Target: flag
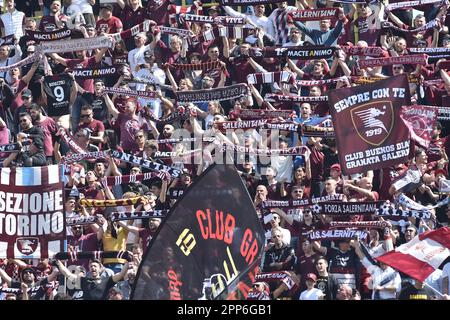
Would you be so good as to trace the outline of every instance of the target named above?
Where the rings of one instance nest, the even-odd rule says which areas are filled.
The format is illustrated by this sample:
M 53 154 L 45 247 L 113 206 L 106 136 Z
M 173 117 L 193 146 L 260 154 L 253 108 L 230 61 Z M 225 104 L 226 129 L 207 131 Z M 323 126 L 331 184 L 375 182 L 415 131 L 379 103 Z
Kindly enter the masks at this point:
M 52 257 L 55 253 L 65 251 L 66 238 L 64 206 L 64 187 L 62 177 L 62 168 L 58 165 L 39 167 L 0 168 L 0 258 L 34 259 Z
M 410 241 L 376 259 L 408 275 L 413 278 L 423 282 L 432 272 L 439 268 L 450 255 L 450 227 L 444 227 L 424 233 L 415 237 Z
M 409 83 L 406 75 L 400 75 L 372 83 L 355 87 L 344 88 L 332 90 L 328 93 L 328 100 L 334 127 L 339 158 L 343 173 L 347 175 L 388 167 L 405 161 L 409 158 L 410 142 L 408 129 L 400 118 L 400 112 L 401 106 L 410 104 Z
M 421 146 L 428 149 L 432 137 L 432 133 L 437 120 L 437 107 L 433 107 L 418 105 L 413 105 L 411 106 L 403 106 L 401 111 L 400 116 L 403 121 L 408 128 L 410 132 L 412 140 L 413 140 Z
M 131 298 L 141 300 L 191 300 L 200 299 L 205 300 L 216 299 L 230 285 L 244 274 L 252 271 L 253 263 L 262 256 L 264 241 L 264 233 L 251 199 L 243 183 L 234 166 L 228 165 L 212 165 L 203 173 L 195 183 L 186 190 L 169 213 L 168 217 L 151 242 L 138 270 Z

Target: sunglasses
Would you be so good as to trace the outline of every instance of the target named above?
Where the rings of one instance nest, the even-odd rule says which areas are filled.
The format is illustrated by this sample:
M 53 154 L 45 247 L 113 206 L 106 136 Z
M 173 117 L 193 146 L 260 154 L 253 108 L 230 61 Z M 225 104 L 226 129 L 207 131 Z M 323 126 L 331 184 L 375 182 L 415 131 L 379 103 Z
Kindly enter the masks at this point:
M 87 118 L 91 116 L 93 114 L 83 114 L 79 116 L 82 118 Z

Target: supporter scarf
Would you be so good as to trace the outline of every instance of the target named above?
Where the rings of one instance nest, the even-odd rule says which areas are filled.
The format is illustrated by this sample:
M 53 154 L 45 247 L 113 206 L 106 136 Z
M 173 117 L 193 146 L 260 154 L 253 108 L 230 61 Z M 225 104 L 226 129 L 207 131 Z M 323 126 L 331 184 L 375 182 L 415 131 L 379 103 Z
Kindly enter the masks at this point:
M 309 233 L 308 236 L 311 241 L 326 240 L 349 239 L 353 239 L 357 237 L 362 240 L 365 240 L 369 234 L 363 230 L 355 230 L 349 229 L 351 230 L 328 229 L 321 229 L 319 230 L 314 230 Z
M 373 76 L 375 77 L 356 76 L 352 76 L 351 78 L 352 82 L 359 85 L 362 84 L 366 84 L 373 83 L 377 81 L 386 79 L 386 77 L 379 77 Z M 419 84 L 420 81 L 421 80 L 413 76 L 412 74 L 408 74 L 408 79 L 409 83 L 414 83 Z
M 44 53 L 58 53 L 75 51 L 84 50 L 88 50 L 104 48 L 113 48 L 113 43 L 112 39 L 106 36 L 100 36 L 98 37 L 88 38 L 67 40 L 63 40 L 47 42 L 42 42 L 40 45 L 40 50 Z
M 94 224 L 98 222 L 99 220 L 97 216 L 82 216 L 80 217 L 74 217 L 66 218 L 66 226 L 86 225 Z
M 370 59 L 362 60 L 358 60 L 359 67 L 362 68 L 382 66 L 386 66 L 396 64 L 413 64 L 426 65 L 428 64 L 427 60 L 428 56 L 424 54 L 419 54 L 415 55 L 408 55 L 395 57 L 379 58 Z
M 383 53 L 386 51 L 381 48 L 382 47 L 376 47 L 372 46 L 368 47 L 348 46 L 343 46 L 339 47 L 347 54 L 350 55 L 362 56 L 379 57 L 383 57 Z
M 335 135 L 334 129 L 331 127 L 326 127 L 307 125 L 303 124 L 301 127 L 301 132 L 300 134 L 304 137 L 334 137 Z
M 255 120 L 233 121 L 216 122 L 217 128 L 220 130 L 238 129 L 259 128 L 265 127 L 268 121 L 268 119 L 259 119 Z
M 285 284 L 288 288 L 289 290 L 293 288 L 295 286 L 295 282 L 289 272 L 285 271 L 278 271 L 280 272 L 275 272 L 259 273 L 255 275 L 255 282 L 259 282 L 261 281 L 269 283 L 274 283 L 276 287 L 278 287 L 280 282 Z
M 262 202 L 262 208 L 296 208 L 308 206 L 319 203 L 323 202 L 334 201 L 343 201 L 345 195 L 341 194 L 335 194 L 333 195 L 329 195 L 310 199 L 290 200 L 267 200 Z
M 118 221 L 129 220 L 141 219 L 154 218 L 164 218 L 168 215 L 168 210 L 155 210 L 153 211 L 146 211 L 124 212 L 112 212 L 110 218 L 112 222 Z
M 134 97 L 143 98 L 156 99 L 156 93 L 152 91 L 136 91 L 128 89 L 118 88 L 108 87 L 104 87 L 104 91 L 108 93 L 117 94 L 125 96 L 130 96 Z
M 254 57 L 275 58 L 280 58 L 284 57 L 299 60 L 329 59 L 334 55 L 335 47 L 317 46 L 296 46 L 294 47 L 268 47 L 261 49 L 256 48 L 251 50 L 250 55 Z
M 189 14 L 180 14 L 180 19 L 181 21 L 197 23 L 206 23 L 226 25 L 244 25 L 248 22 L 246 22 L 246 18 L 241 17 L 219 16 L 215 17 L 199 15 Z
M 430 219 L 432 218 L 430 210 L 405 210 L 397 208 L 397 209 L 393 206 L 389 204 L 385 204 L 375 213 L 380 216 L 401 217 L 410 217 L 420 219 Z
M 45 32 L 37 31 L 26 30 L 26 33 L 32 40 L 37 41 L 55 41 L 71 37 L 72 33 L 72 29 L 61 29 L 63 30 L 58 30 L 49 32 Z
M 320 86 L 328 84 L 331 84 L 340 81 L 344 81 L 348 82 L 348 77 L 344 76 L 341 77 L 332 79 L 308 80 L 295 80 L 295 84 L 302 86 Z
M 249 91 L 247 85 L 242 83 L 225 87 L 203 90 L 181 91 L 176 92 L 177 102 L 190 102 L 194 103 L 205 102 L 213 100 L 223 101 L 224 100 L 237 99 L 249 94 Z
M 294 21 L 313 21 L 317 20 L 330 19 L 338 16 L 339 10 L 338 8 L 321 8 L 317 9 L 312 9 L 300 10 L 294 11 L 290 13 Z
M 190 30 L 174 28 L 172 27 L 162 26 L 158 26 L 158 28 L 161 32 L 162 33 L 166 34 L 177 35 L 181 37 L 182 38 L 190 37 L 192 33 L 191 32 Z
M 442 84 L 445 82 L 441 79 L 430 79 L 432 80 L 427 80 L 423 81 L 423 85 L 426 87 L 433 86 L 437 86 Z
M 117 69 L 114 65 L 110 67 L 98 68 L 83 68 L 70 70 L 70 72 L 72 72 L 76 78 L 81 79 L 91 79 L 104 78 L 106 77 L 115 75 L 117 73 Z
M 283 0 L 219 0 L 220 3 L 225 6 L 243 6 L 252 5 L 267 4 L 283 2 Z
M 104 187 L 124 184 L 135 183 L 137 182 L 149 180 L 155 178 L 161 178 L 161 176 L 165 176 L 165 172 L 149 172 L 141 174 L 133 175 L 111 176 L 101 178 L 101 182 Z
M 450 198 L 447 197 L 447 198 L 441 201 L 435 205 L 428 207 L 416 202 L 402 193 L 395 199 L 397 203 L 407 208 L 408 209 L 425 211 L 429 211 L 432 209 L 438 208 L 448 204 Z
M 268 101 L 269 102 L 317 102 L 323 102 L 328 101 L 328 96 L 302 96 L 294 95 L 272 94 L 266 94 L 264 98 L 264 100 Z
M 165 143 L 172 144 L 186 142 L 195 142 L 199 141 L 199 138 L 196 137 L 192 138 L 187 138 L 179 137 L 181 138 L 161 139 L 157 140 L 157 143 L 160 144 L 167 144 Z M 212 142 L 217 138 L 213 137 L 202 137 L 201 141 L 204 142 Z
M 173 69 L 177 69 L 185 71 L 189 71 L 200 70 L 206 71 L 219 68 L 224 69 L 221 64 L 221 61 L 208 61 L 208 62 L 193 64 L 185 64 L 173 63 L 169 63 L 168 66 Z
M 279 82 L 294 84 L 295 82 L 295 77 L 296 77 L 293 73 L 285 71 L 279 71 L 277 72 L 256 73 L 250 74 L 247 77 L 247 82 L 250 84 L 254 84 L 281 83 Z
M 387 29 L 392 29 L 400 32 L 413 33 L 425 31 L 436 27 L 440 25 L 438 23 L 436 20 L 432 20 L 421 27 L 413 29 L 407 29 L 401 28 L 397 26 L 390 22 L 386 21 L 382 22 L 382 28 Z
M 75 153 L 67 156 L 63 156 L 61 160 L 65 165 L 67 165 L 75 162 L 79 162 L 88 159 L 107 159 L 108 157 L 109 152 L 107 151 L 95 151 L 93 152 Z
M 37 61 L 41 60 L 42 56 L 41 52 L 37 51 L 35 53 L 13 64 L 6 66 L 0 67 L 0 72 L 9 72 L 11 69 L 16 68 L 20 68 L 25 65 L 33 63 Z
M 20 294 L 23 292 L 21 288 L 0 288 L 0 292 L 5 293 L 5 294 L 8 293 Z M 26 290 L 28 294 L 33 294 L 40 291 L 40 290 L 44 290 L 43 287 L 44 286 L 35 286 Z
M 271 110 L 251 109 L 242 109 L 237 112 L 237 116 L 242 119 L 251 119 L 272 118 L 279 118 L 277 117 L 286 118 L 291 118 L 295 113 L 294 111 L 290 110 Z
M 370 229 L 374 228 L 378 228 L 382 229 L 386 227 L 388 227 L 388 222 L 384 221 L 364 221 L 346 222 L 336 221 L 332 221 L 328 224 L 330 228 L 370 228 Z
M 173 178 L 177 178 L 181 176 L 182 172 L 181 170 L 177 169 L 164 165 L 158 163 L 152 162 L 148 159 L 144 159 L 140 157 L 118 151 L 116 150 L 111 151 L 111 156 L 122 161 L 133 164 L 155 171 L 167 171 Z
M 219 27 L 211 29 L 199 35 L 197 40 L 202 43 L 206 41 L 210 41 L 218 38 L 219 37 L 231 38 L 236 39 L 244 39 L 255 32 L 255 29 L 250 28 L 236 27 L 223 26 L 219 26 Z
M 304 156 L 308 159 L 310 154 L 310 150 L 306 146 L 302 146 L 292 147 L 284 149 L 249 149 L 251 148 L 235 145 L 227 145 L 223 147 L 223 151 L 229 150 L 242 153 L 253 155 L 264 155 L 269 156 L 273 155 L 286 156 L 295 156 L 300 155 Z
M 408 1 L 393 3 L 387 5 L 385 9 L 387 11 L 391 11 L 396 9 L 405 8 L 410 8 L 426 4 L 432 4 L 442 2 L 442 0 L 418 0 L 414 1 Z
M 73 251 L 71 252 L 60 252 L 55 254 L 54 258 L 58 260 L 69 260 L 74 261 L 84 259 L 90 260 L 97 259 L 124 259 L 132 262 L 133 257 L 132 253 L 128 251 L 91 251 L 77 252 Z
M 0 45 L 13 45 L 14 43 L 14 35 L 9 35 L 7 36 L 1 37 L 0 40 Z
M 30 140 L 26 140 L 24 141 L 23 141 L 21 146 L 19 143 L 15 143 L 0 145 L 0 152 L 5 153 L 14 152 L 20 152 L 22 147 L 23 146 L 27 146 L 31 144 L 31 142 Z
M 136 25 L 129 29 L 118 33 L 111 34 L 116 42 L 117 42 L 123 39 L 129 39 L 141 32 L 146 32 L 150 31 L 151 26 L 156 24 L 150 20 L 146 20 L 141 23 L 137 25 Z
M 87 151 L 77 144 L 74 138 L 70 132 L 66 129 L 62 127 L 61 127 L 58 132 L 58 136 L 59 134 L 63 140 L 72 151 L 76 153 L 83 154 L 87 153 Z
M 172 123 L 176 121 L 185 117 L 189 117 L 189 114 L 188 114 L 181 112 L 174 112 L 172 113 L 168 116 L 164 118 L 160 119 L 156 118 L 152 113 L 145 112 L 147 111 L 143 109 L 141 111 L 141 115 L 142 115 L 146 118 L 151 121 L 153 121 L 158 124 L 165 124 Z
M 89 199 L 84 198 L 79 200 L 79 204 L 84 207 L 107 207 L 128 206 L 142 203 L 142 200 L 146 197 L 138 196 L 134 197 L 125 199 L 109 199 L 105 200 Z
M 372 215 L 386 202 L 382 201 L 367 201 L 365 202 L 325 202 L 314 204 L 312 207 L 312 211 L 314 214 L 337 215 Z
M 425 54 L 429 55 L 429 58 L 434 58 L 434 55 L 437 54 L 447 54 L 448 57 L 450 54 L 450 48 L 445 47 L 441 47 L 433 48 L 432 47 L 420 48 L 413 47 L 407 49 L 409 53 L 418 54 Z

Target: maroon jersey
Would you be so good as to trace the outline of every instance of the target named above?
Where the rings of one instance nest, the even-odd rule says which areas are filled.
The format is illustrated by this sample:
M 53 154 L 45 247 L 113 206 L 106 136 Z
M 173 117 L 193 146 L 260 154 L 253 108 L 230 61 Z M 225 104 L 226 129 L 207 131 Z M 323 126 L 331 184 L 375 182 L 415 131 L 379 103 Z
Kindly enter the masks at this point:
M 43 32 L 50 32 L 59 29 L 56 24 L 55 17 L 56 16 L 51 16 L 47 15 L 49 16 L 43 16 L 39 24 L 39 25 L 38 29 Z
M 98 32 L 102 32 L 106 33 L 111 34 L 119 32 L 119 29 L 122 29 L 123 27 L 122 21 L 118 18 L 113 16 L 111 18 L 107 20 L 101 19 L 98 20 L 96 24 L 96 28 Z
M 130 29 L 132 27 L 141 23 L 145 20 L 147 16 L 146 9 L 140 6 L 137 10 L 133 11 L 131 7 L 127 5 L 123 8 L 120 18 L 120 19 L 123 23 L 123 29 L 126 30 Z
M 79 59 L 66 59 L 67 67 L 71 69 L 93 68 L 97 66 L 97 63 L 94 56 L 83 60 Z M 76 79 L 77 82 L 85 91 L 94 92 L 94 84 L 93 86 L 94 80 L 92 79 Z

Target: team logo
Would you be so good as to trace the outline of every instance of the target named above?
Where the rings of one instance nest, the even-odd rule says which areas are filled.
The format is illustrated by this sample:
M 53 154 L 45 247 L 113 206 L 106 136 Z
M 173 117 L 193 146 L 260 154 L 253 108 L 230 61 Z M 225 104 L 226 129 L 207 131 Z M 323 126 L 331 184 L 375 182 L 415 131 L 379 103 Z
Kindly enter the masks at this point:
M 17 238 L 16 241 L 16 246 L 19 251 L 23 254 L 25 255 L 29 255 L 33 254 L 36 250 L 39 242 L 39 238 L 29 237 L 23 237 L 21 238 Z
M 352 122 L 358 134 L 365 142 L 374 146 L 378 146 L 384 142 L 389 136 L 392 130 L 394 122 L 394 114 L 392 104 L 390 101 L 379 101 L 362 105 L 351 110 L 351 114 Z

